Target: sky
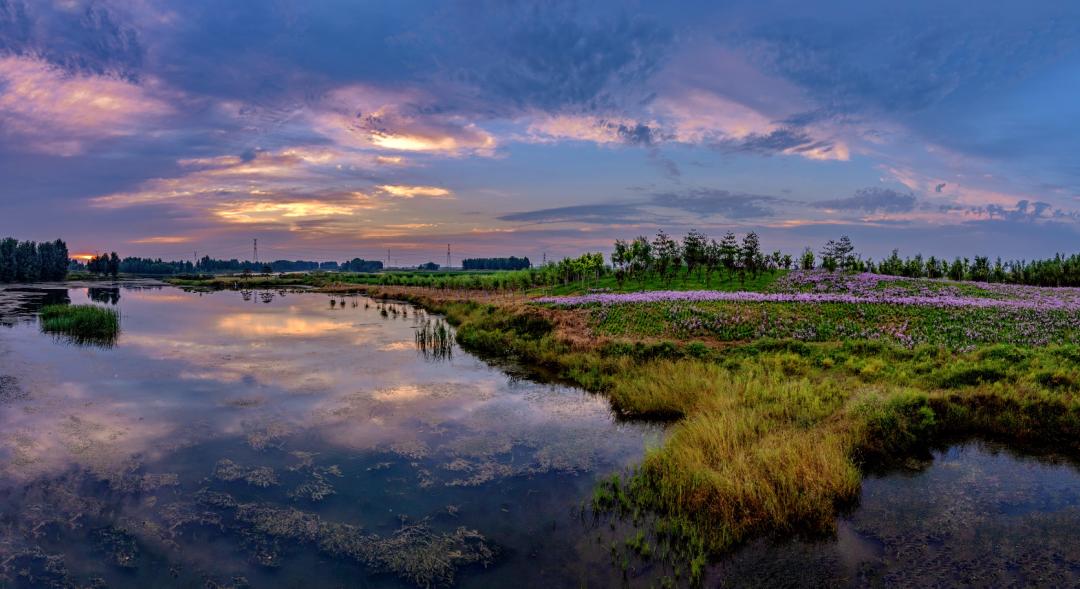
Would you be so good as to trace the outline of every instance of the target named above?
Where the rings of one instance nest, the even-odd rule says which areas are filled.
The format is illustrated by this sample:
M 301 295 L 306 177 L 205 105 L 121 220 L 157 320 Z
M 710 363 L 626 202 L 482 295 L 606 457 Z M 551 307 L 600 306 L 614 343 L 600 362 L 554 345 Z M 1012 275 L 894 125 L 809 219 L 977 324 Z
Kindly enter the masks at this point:
M 896 247 L 904 254 L 1030 258 L 1080 250 L 1080 2 L 826 1 L 590 2 L 261 0 L 0 0 L 0 234 L 39 240 L 64 237 L 72 251 L 187 259 L 197 256 L 250 258 L 257 238 L 260 259 L 383 259 L 400 266 L 445 260 L 448 243 L 456 265 L 462 257 L 525 255 L 536 261 L 609 249 L 613 239 L 695 228 L 717 238 L 727 231 L 760 233 L 764 249 L 795 253 L 848 234 L 862 254 L 880 258 Z

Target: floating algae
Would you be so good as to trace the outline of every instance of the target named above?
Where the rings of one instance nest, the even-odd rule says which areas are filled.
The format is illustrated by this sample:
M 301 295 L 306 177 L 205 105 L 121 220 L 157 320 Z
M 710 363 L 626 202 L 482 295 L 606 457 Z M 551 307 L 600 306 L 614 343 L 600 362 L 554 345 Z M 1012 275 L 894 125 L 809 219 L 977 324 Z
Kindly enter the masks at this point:
M 312 478 L 300 484 L 288 493 L 289 497 L 296 499 L 304 499 L 313 502 L 318 502 L 336 493 L 332 485 L 321 475 L 313 475 Z
M 294 499 L 303 499 L 313 502 L 318 502 L 337 492 L 327 479 L 332 476 L 340 479 L 343 475 L 338 465 L 323 466 L 314 466 L 310 457 L 299 466 L 290 470 L 306 471 L 308 478 L 287 494 Z
M 319 515 L 294 508 L 262 503 L 238 503 L 225 493 L 202 490 L 199 494 L 202 504 L 232 511 L 231 521 L 227 524 L 239 534 L 256 561 L 267 566 L 274 566 L 280 562 L 281 543 L 285 541 L 313 545 L 326 554 L 359 562 L 373 572 L 394 574 L 421 587 L 449 586 L 453 583 L 458 569 L 465 566 L 478 564 L 486 567 L 494 562 L 497 551 L 478 531 L 460 527 L 451 532 L 436 532 L 424 521 L 404 526 L 389 536 L 367 533 L 355 525 L 323 520 Z
M 253 486 L 263 488 L 274 486 L 280 484 L 273 468 L 265 466 L 245 467 L 227 459 L 222 459 L 217 462 L 214 472 L 214 477 L 222 481 L 229 482 L 242 481 Z
M 246 421 L 242 424 L 248 444 L 253 450 L 263 450 L 269 448 L 281 448 L 284 442 L 284 438 L 292 432 L 292 428 L 280 420 L 268 420 L 259 422 Z

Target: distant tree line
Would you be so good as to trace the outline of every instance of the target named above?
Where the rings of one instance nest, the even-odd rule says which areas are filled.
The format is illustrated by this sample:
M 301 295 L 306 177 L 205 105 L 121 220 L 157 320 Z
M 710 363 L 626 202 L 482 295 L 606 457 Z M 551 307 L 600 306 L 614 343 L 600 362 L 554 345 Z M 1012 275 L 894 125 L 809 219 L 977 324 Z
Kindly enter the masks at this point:
M 68 249 L 65 242 L 59 239 L 49 242 L 22 241 L 9 237 L 0 241 L 0 282 L 26 282 L 62 280 L 66 277 L 69 261 Z
M 348 272 L 357 272 L 368 273 L 382 271 L 384 262 L 376 260 L 366 260 L 359 258 L 355 258 L 340 265 L 340 270 Z
M 470 258 L 462 260 L 462 268 L 465 270 L 521 270 L 531 268 L 531 263 L 528 257 L 521 258 L 510 256 L 511 257 L 487 258 Z
M 196 262 L 186 261 L 166 261 L 160 258 L 126 257 L 118 261 L 117 271 L 130 274 L 153 275 L 162 275 L 185 274 L 200 272 L 210 273 L 231 272 L 296 272 L 322 270 L 337 270 L 361 272 L 373 272 L 383 269 L 382 261 L 369 261 L 358 258 L 340 264 L 336 261 L 322 262 L 299 260 L 277 260 L 266 263 L 256 263 L 251 261 L 232 259 L 216 259 L 206 255 Z M 103 274 L 113 274 L 107 266 L 97 266 L 91 268 L 89 263 L 79 268 L 92 272 Z M 111 256 L 100 256 L 107 260 Z

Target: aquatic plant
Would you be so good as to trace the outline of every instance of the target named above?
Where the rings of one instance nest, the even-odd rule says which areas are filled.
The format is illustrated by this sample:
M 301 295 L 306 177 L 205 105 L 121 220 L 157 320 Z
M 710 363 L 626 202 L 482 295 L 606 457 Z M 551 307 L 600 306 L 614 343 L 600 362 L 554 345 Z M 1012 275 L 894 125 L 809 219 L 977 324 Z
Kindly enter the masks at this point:
M 109 345 L 115 343 L 120 331 L 120 314 L 117 310 L 94 305 L 49 305 L 42 308 L 40 314 L 41 329 L 48 333 L 60 334 L 78 343 L 89 343 Z
M 444 320 L 438 319 L 434 320 L 428 319 L 416 328 L 415 335 L 416 346 L 419 352 L 426 357 L 442 360 L 451 358 L 453 353 L 454 337 L 452 330 Z

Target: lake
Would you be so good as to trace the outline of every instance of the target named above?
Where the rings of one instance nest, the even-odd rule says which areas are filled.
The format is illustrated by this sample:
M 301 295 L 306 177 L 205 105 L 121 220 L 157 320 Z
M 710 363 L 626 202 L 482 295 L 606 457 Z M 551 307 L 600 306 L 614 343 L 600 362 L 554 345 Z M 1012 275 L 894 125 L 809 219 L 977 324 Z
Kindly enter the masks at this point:
M 259 291 L 188 292 L 147 282 L 116 287 L 10 288 L 0 292 L 0 384 L 0 571 L 13 586 L 266 586 L 461 587 L 648 586 L 671 569 L 636 558 L 624 570 L 626 523 L 595 520 L 585 507 L 597 479 L 637 464 L 647 447 L 662 442 L 663 426 L 617 420 L 604 398 L 558 384 L 539 382 L 513 364 L 492 365 L 453 346 L 447 355 L 417 349 L 416 329 L 442 321 L 411 305 L 303 292 Z M 835 538 L 758 540 L 712 567 L 707 582 L 726 585 L 983 585 L 1075 584 L 1080 570 L 1080 477 L 1074 467 L 1057 458 L 1020 455 L 986 442 L 951 445 L 905 469 L 867 477 L 859 505 L 841 516 Z M 80 345 L 40 332 L 33 313 L 43 302 L 68 302 L 117 306 L 123 327 L 116 345 Z

